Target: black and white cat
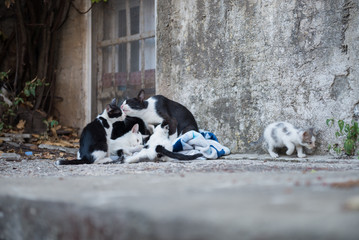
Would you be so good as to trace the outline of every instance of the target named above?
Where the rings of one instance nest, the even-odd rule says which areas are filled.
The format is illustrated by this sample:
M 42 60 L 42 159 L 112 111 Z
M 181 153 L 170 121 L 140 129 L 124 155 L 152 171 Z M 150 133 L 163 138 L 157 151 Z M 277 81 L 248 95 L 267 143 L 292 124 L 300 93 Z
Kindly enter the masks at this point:
M 297 154 L 299 158 L 307 157 L 303 151 L 303 147 L 310 149 L 314 149 L 316 139 L 313 132 L 314 128 L 310 128 L 306 130 L 296 127 L 289 123 L 285 122 L 276 122 L 267 126 L 264 132 L 264 146 L 269 153 L 273 158 L 278 158 L 278 154 L 273 150 L 276 148 L 280 148 L 287 147 L 286 155 L 292 155 L 295 149 L 297 150 Z
M 176 128 L 177 125 L 174 119 L 170 124 L 165 121 L 157 126 L 153 129 L 153 133 L 150 137 L 143 149 L 138 153 L 132 156 L 125 158 L 124 163 L 134 163 L 142 161 L 157 161 L 155 160 L 170 161 L 171 159 L 184 160 L 193 160 L 203 156 L 202 154 L 186 155 L 174 152 L 172 152 L 173 148 L 172 142 L 169 137 L 169 133 L 172 128 Z
M 198 126 L 194 117 L 190 111 L 185 107 L 179 103 L 171 100 L 161 95 L 156 95 L 144 100 L 145 93 L 144 90 L 141 90 L 136 98 L 125 100 L 121 106 L 121 108 L 126 115 L 128 116 L 141 118 L 148 126 L 150 124 L 155 125 L 160 124 L 165 121 L 166 122 L 172 122 L 174 118 L 178 124 L 176 129 L 170 129 L 169 133 L 171 140 L 174 140 L 177 136 L 185 133 L 191 130 L 198 131 Z
M 116 99 L 113 99 L 111 103 L 107 105 L 103 113 L 97 116 L 95 120 L 89 123 L 83 130 L 80 139 L 80 148 L 78 154 L 78 159 L 73 161 L 69 160 L 58 160 L 55 164 L 62 165 L 71 165 L 84 164 L 101 163 L 105 163 L 112 162 L 110 155 L 109 147 L 110 139 L 114 123 L 118 121 L 122 121 L 125 119 L 125 115 L 117 105 L 116 103 Z

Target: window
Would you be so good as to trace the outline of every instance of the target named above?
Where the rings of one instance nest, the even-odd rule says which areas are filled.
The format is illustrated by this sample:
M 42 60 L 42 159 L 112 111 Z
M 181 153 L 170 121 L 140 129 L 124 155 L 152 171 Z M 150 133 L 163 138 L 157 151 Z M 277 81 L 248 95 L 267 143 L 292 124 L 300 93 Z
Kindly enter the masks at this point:
M 155 0 L 109 0 L 108 3 L 103 3 L 101 10 L 94 14 L 94 18 L 93 26 L 96 26 L 96 59 L 97 103 L 97 112 L 100 112 L 113 97 L 117 97 L 121 102 L 127 98 L 136 96 L 140 89 L 145 89 L 147 96 L 153 95 L 155 91 Z

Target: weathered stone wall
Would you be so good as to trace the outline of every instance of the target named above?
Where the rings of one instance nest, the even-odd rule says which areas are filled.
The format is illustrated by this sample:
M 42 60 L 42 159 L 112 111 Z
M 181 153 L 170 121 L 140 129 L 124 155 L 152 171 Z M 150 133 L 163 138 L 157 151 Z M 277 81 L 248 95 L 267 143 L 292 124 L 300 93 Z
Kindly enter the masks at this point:
M 164 1 L 158 0 L 157 5 L 157 93 L 165 95 L 184 104 L 194 113 L 200 127 L 214 132 L 222 143 L 228 146 L 234 152 L 258 151 L 260 148 L 251 149 L 249 143 L 258 139 L 266 125 L 274 121 L 288 121 L 300 127 L 314 126 L 320 131 L 318 152 L 324 152 L 329 142 L 335 141 L 334 130 L 326 127 L 326 118 L 352 120 L 354 107 L 359 105 L 359 1 L 335 0 L 276 0 L 212 1 L 190 0 L 178 1 L 174 0 Z
M 54 108 L 54 115 L 58 117 L 62 125 L 65 125 L 80 128 L 84 127 L 89 120 L 88 87 L 91 82 L 89 77 L 87 76 L 88 68 L 91 67 L 87 60 L 89 52 L 87 49 L 89 42 L 87 32 L 90 31 L 88 24 L 89 18 L 91 13 L 84 14 L 80 14 L 71 6 L 68 19 L 62 28 L 59 53 L 59 59 L 57 72 L 56 89 L 56 96 L 57 96 Z M 75 0 L 74 3 L 78 9 L 85 10 L 89 8 L 91 1 L 87 0 Z

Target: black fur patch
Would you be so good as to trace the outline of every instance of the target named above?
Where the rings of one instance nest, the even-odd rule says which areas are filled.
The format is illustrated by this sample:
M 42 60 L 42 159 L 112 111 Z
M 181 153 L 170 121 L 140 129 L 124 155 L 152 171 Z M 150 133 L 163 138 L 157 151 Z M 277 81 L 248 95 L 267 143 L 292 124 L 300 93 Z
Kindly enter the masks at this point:
M 292 134 L 290 133 L 292 132 L 288 131 L 287 127 L 285 127 L 282 129 L 283 133 L 284 133 L 288 136 Z
M 110 125 L 109 125 L 107 120 L 105 118 L 101 117 L 98 118 L 101 120 L 103 127 L 108 128 L 106 129 L 110 128 Z
M 142 119 L 136 117 L 132 117 L 126 116 L 125 120 L 123 121 L 118 121 L 113 124 L 113 128 L 111 136 L 111 139 L 117 139 L 117 138 L 122 136 L 130 131 L 136 123 L 137 124 L 139 125 L 139 131 L 140 131 L 142 135 L 148 135 L 150 134 L 145 125 L 145 124 Z
M 141 102 L 138 98 L 133 98 L 126 100 L 126 104 L 130 106 L 132 109 L 139 110 L 146 109 L 148 106 L 148 102 L 146 101 Z
M 115 109 L 110 110 L 108 113 L 109 118 L 118 118 L 122 116 L 122 112 L 120 108 L 116 108 L 118 109 L 113 110 Z
M 278 138 L 276 132 L 276 128 L 273 128 L 271 132 L 271 136 L 275 143 L 278 143 Z
M 123 157 L 123 150 L 121 149 L 119 150 L 117 150 L 117 156 L 121 157 L 122 155 Z

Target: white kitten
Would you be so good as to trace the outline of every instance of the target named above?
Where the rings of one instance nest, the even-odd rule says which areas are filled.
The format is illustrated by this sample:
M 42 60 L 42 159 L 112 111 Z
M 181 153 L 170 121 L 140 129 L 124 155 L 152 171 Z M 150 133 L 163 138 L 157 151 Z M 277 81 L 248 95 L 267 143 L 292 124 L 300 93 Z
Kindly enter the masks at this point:
M 157 160 L 157 156 L 158 154 L 156 151 L 156 147 L 159 145 L 163 146 L 166 150 L 172 151 L 172 147 L 173 148 L 168 136 L 169 131 L 169 127 L 170 126 L 166 125 L 162 127 L 160 123 L 155 129 L 154 127 L 153 133 L 150 137 L 146 144 L 145 148 L 143 149 L 138 153 L 125 159 L 125 163 L 132 163 L 139 162 L 142 160 L 148 160 L 153 161 Z M 168 160 L 165 156 L 162 160 L 166 161 Z
M 265 146 L 272 158 L 278 158 L 278 154 L 273 149 L 278 148 L 287 147 L 286 155 L 292 155 L 296 148 L 298 157 L 302 158 L 307 156 L 303 152 L 303 146 L 311 149 L 315 147 L 315 142 L 316 138 L 313 134 L 313 128 L 305 130 L 295 127 L 291 124 L 286 122 L 276 122 L 267 126 L 264 132 L 264 136 Z
M 139 125 L 135 124 L 131 130 L 127 133 L 120 137 L 114 140 L 110 139 L 109 147 L 111 156 L 112 155 L 121 155 L 121 150 L 124 155 L 130 156 L 135 152 L 140 152 L 143 147 L 143 140 L 141 132 L 139 130 Z

